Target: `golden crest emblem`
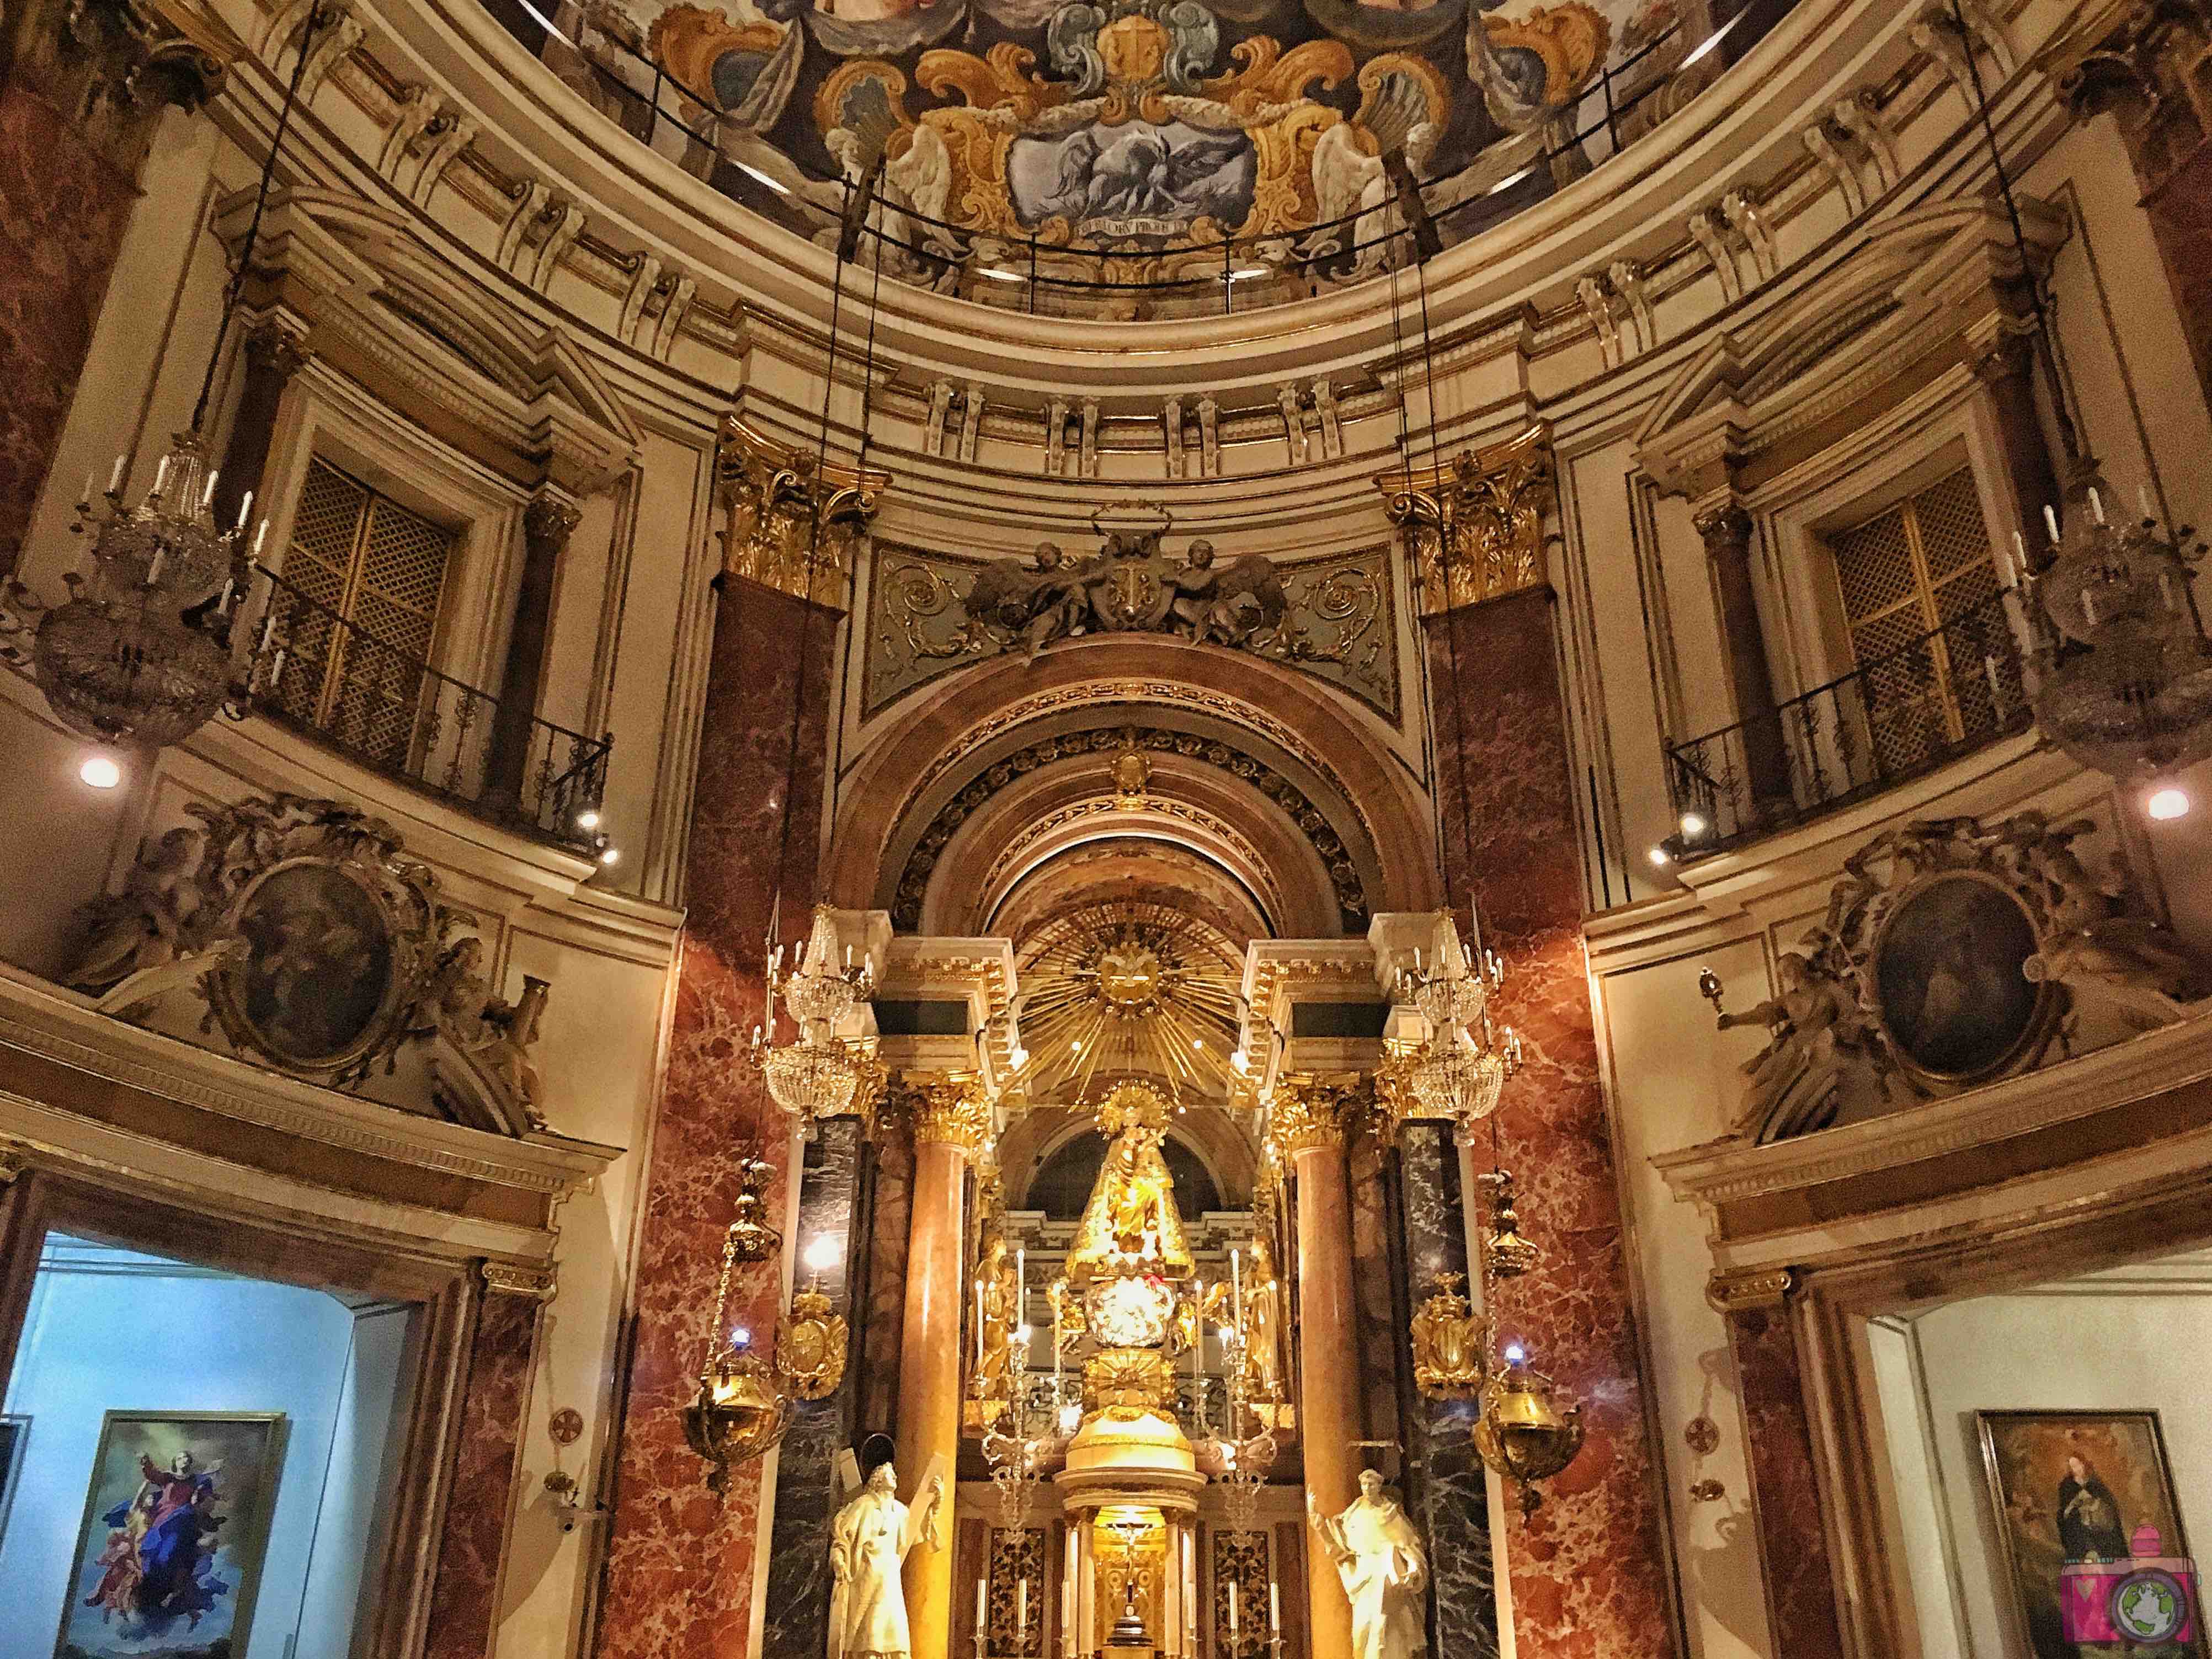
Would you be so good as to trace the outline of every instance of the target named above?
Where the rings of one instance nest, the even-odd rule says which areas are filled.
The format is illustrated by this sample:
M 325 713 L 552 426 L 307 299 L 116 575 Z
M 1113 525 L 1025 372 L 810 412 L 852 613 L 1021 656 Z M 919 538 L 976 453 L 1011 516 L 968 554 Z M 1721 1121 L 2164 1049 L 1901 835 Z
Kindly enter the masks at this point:
M 829 1297 L 813 1288 L 794 1296 L 791 1317 L 778 1337 L 776 1368 L 793 1394 L 810 1402 L 824 1399 L 836 1391 L 843 1376 L 848 1361 L 848 1325 L 845 1319 L 834 1312 Z
M 1453 1272 L 1437 1276 L 1436 1291 L 1410 1320 L 1417 1388 L 1423 1395 L 1433 1399 L 1472 1398 L 1485 1381 L 1484 1350 L 1486 1345 L 1485 1322 L 1458 1289 L 1465 1276 Z
M 1158 23 L 1149 18 L 1133 15 L 1121 18 L 1097 32 L 1096 47 L 1111 80 L 1139 87 L 1159 76 L 1170 42 Z

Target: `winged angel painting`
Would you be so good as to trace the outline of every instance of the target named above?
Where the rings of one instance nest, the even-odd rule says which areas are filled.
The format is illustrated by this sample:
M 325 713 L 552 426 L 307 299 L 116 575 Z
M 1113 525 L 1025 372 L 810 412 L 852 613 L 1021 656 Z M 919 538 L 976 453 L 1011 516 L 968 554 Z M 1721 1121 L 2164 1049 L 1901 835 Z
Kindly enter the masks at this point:
M 594 77 L 564 66 L 578 89 L 665 72 L 684 126 L 655 126 L 653 142 L 726 192 L 828 241 L 848 187 L 882 168 L 871 216 L 889 274 L 950 288 L 972 266 L 1030 259 L 1090 280 L 1218 275 L 1224 237 L 1258 260 L 1337 282 L 1370 274 L 1403 255 L 1388 157 L 1437 185 L 1427 198 L 1449 240 L 1468 234 L 1573 176 L 1572 137 L 1599 70 L 1675 33 L 1674 0 L 727 0 L 733 11 L 646 0 L 588 0 L 556 19 L 600 64 Z

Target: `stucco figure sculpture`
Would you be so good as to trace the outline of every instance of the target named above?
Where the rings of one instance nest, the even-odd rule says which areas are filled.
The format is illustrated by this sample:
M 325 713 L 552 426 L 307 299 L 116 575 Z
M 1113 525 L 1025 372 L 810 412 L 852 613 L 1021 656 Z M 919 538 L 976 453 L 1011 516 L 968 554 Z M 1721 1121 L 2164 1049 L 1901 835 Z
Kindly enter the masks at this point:
M 1429 1567 L 1421 1540 L 1398 1501 L 1384 1493 L 1381 1474 L 1369 1468 L 1359 1474 L 1360 1496 L 1334 1516 L 1324 1514 L 1309 1494 L 1309 1519 L 1320 1543 L 1334 1563 L 1352 1610 L 1352 1659 L 1411 1659 L 1426 1648 L 1422 1601 Z
M 896 1473 L 888 1462 L 872 1470 L 860 1492 L 840 1509 L 833 1522 L 831 1553 L 833 1576 L 828 1659 L 904 1659 L 912 1651 L 908 1620 L 901 1574 L 906 1557 L 918 1542 L 927 1541 L 933 1549 L 944 1547 L 938 1517 L 945 1486 L 941 1472 L 933 1466 L 910 1507 L 896 1497 Z

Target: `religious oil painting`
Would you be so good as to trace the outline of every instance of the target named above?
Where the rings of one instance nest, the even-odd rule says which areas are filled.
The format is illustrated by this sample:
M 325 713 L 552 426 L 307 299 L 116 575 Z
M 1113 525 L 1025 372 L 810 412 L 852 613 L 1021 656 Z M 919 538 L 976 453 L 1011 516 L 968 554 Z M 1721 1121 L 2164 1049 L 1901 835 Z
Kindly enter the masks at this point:
M 373 1032 L 393 981 L 392 939 L 384 911 L 370 891 L 341 869 L 320 861 L 304 860 L 272 870 L 249 895 L 241 914 L 240 930 L 249 943 L 237 1000 L 258 1044 L 296 1066 L 325 1066 L 348 1059 Z
M 1901 894 L 1875 945 L 1874 972 L 1883 1024 L 1896 1048 L 1911 1065 L 1936 1078 L 1969 1080 L 1991 1076 L 2010 1063 L 2038 1030 L 2044 989 L 2028 980 L 2023 969 L 2039 945 L 2035 924 L 2019 899 L 2005 885 L 1972 872 L 1951 872 L 1931 878 Z
M 1990 1496 L 2011 1582 L 2005 1597 L 2015 1608 L 2017 1630 L 2034 1659 L 2100 1659 L 2106 1654 L 2139 1659 L 2208 1659 L 2195 1569 L 2190 1559 L 2157 1413 L 2142 1411 L 1987 1411 L 1978 1414 Z
M 0 1415 L 0 1543 L 4 1543 L 8 1522 L 20 1475 L 32 1420 L 27 1414 Z
M 217 1413 L 111 1411 L 105 1416 L 56 1648 L 57 1659 L 234 1659 L 244 1654 L 261 1579 L 288 1426 L 283 1413 Z

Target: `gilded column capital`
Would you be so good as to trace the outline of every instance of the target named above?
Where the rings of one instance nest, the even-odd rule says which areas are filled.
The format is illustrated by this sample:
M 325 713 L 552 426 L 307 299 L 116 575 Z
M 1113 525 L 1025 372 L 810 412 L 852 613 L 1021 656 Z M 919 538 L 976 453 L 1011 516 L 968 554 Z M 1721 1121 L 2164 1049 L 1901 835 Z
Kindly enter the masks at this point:
M 1352 1133 L 1375 1104 L 1373 1087 L 1366 1079 L 1293 1074 L 1279 1079 L 1269 1101 L 1267 1136 L 1279 1158 L 1290 1158 L 1308 1150 L 1343 1150 Z
M 1705 1296 L 1710 1305 L 1724 1316 L 1740 1312 L 1782 1307 L 1797 1287 L 1794 1272 L 1787 1267 L 1734 1272 L 1717 1270 L 1710 1278 Z
M 892 480 L 887 471 L 822 464 L 815 453 L 776 443 L 734 414 L 726 418 L 718 436 L 715 489 L 727 522 L 719 533 L 723 547 L 723 573 L 762 583 L 798 597 L 834 605 L 845 600 L 850 549 L 873 520 L 880 495 Z
M 1539 422 L 1508 442 L 1463 452 L 1446 464 L 1382 472 L 1373 478 L 1392 522 L 1406 529 L 1419 562 L 1422 613 L 1432 614 L 1543 586 L 1547 580 L 1545 520 L 1557 507 L 1556 467 L 1548 427 Z
M 993 1145 L 994 1128 L 992 1101 L 979 1073 L 956 1073 L 936 1076 L 901 1076 L 890 1085 L 896 1109 L 911 1120 L 915 1146 L 937 1145 L 954 1146 L 966 1158 L 975 1158 Z
M 490 1294 L 522 1297 L 549 1303 L 555 1295 L 557 1284 L 556 1269 L 552 1263 L 530 1264 L 487 1260 L 481 1264 L 481 1273 L 487 1290 Z

